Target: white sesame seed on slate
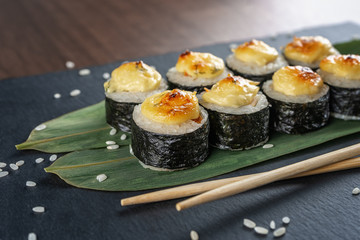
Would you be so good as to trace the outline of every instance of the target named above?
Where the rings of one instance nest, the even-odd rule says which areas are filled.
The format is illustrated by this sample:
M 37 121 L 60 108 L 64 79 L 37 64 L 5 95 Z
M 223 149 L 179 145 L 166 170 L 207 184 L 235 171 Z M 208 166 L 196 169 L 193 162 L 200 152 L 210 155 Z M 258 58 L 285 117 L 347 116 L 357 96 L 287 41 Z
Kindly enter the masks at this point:
M 357 187 L 353 189 L 352 192 L 353 195 L 357 195 L 360 194 L 360 189 Z
M 71 61 L 66 61 L 65 66 L 69 69 L 71 69 L 75 67 L 75 63 Z
M 107 149 L 112 150 L 118 149 L 119 147 L 119 145 L 115 145 L 117 144 L 113 145 L 109 145 L 108 144 Z
M 117 143 L 114 141 L 109 141 L 111 140 L 107 141 L 106 142 L 107 145 L 113 145 Z
M 112 128 L 109 133 L 111 135 L 115 135 L 117 132 L 118 131 L 114 128 Z
M 269 230 L 263 227 L 256 226 L 254 229 L 256 233 L 263 235 L 267 235 L 269 231 L 267 231 Z
M 274 230 L 276 227 L 275 221 L 273 219 L 270 223 L 270 229 Z
M 90 69 L 83 69 L 79 70 L 78 74 L 81 76 L 84 76 L 92 74 L 91 73 Z
M 283 217 L 282 220 L 282 222 L 285 224 L 289 224 L 290 222 L 290 218 L 286 216 L 287 217 Z
M 199 240 L 199 236 L 197 232 L 193 230 L 190 232 L 190 234 L 191 240 Z
M 49 160 L 51 161 L 55 161 L 57 159 L 57 155 L 55 154 L 54 154 L 50 156 Z
M 105 72 L 106 73 L 103 73 L 102 77 L 104 78 L 102 79 L 108 80 L 109 79 L 111 75 L 107 72 Z
M 44 161 L 44 158 L 39 158 L 35 159 L 35 162 L 38 164 Z
M 42 124 L 38 125 L 35 129 L 35 130 L 40 131 L 45 129 L 46 127 L 46 125 L 45 124 Z
M 28 240 L 37 240 L 37 235 L 36 234 L 32 232 L 33 233 L 29 233 L 28 236 Z
M 26 181 L 26 186 L 29 187 L 35 187 L 36 185 L 36 183 L 32 181 Z
M 121 140 L 125 140 L 127 138 L 126 134 L 122 134 L 120 138 Z
M 3 168 L 7 166 L 7 164 L 3 162 L 0 162 L 0 168 Z
M 9 173 L 8 171 L 1 171 L 0 174 L 0 178 L 7 176 Z
M 285 227 L 281 227 L 277 229 L 273 232 L 273 236 L 275 237 L 279 237 L 283 236 L 286 232 L 286 228 Z
M 266 149 L 274 147 L 274 145 L 272 144 L 266 144 L 262 146 L 264 147 L 262 148 Z
M 233 43 L 229 45 L 230 50 L 231 49 L 233 49 L 237 48 L 238 45 L 235 43 Z
M 25 163 L 24 160 L 20 160 L 15 163 L 18 167 L 19 167 L 23 165 Z
M 33 207 L 32 210 L 33 212 L 37 213 L 41 213 L 45 212 L 45 208 L 42 206 L 35 206 L 37 207 Z
M 9 165 L 12 170 L 17 170 L 20 168 L 15 164 L 12 163 Z
M 244 218 L 243 223 L 244 226 L 251 229 L 255 228 L 256 226 L 255 222 L 252 221 L 252 220 Z
M 74 97 L 80 95 L 81 93 L 82 92 L 78 89 L 75 89 L 70 92 L 70 96 Z
M 102 182 L 106 180 L 107 179 L 107 175 L 103 174 L 101 174 L 97 176 L 96 179 L 100 182 Z
M 131 145 L 129 145 L 129 151 L 131 155 L 134 155 L 133 150 Z
M 55 99 L 57 99 L 61 98 L 61 94 L 59 93 L 55 93 L 54 96 Z

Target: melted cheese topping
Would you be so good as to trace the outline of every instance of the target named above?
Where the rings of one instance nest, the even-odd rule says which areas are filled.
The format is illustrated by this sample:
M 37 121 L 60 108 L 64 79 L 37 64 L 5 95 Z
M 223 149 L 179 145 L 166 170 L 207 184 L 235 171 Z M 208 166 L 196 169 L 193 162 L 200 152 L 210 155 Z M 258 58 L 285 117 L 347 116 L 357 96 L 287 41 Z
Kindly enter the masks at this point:
M 360 56 L 358 55 L 333 55 L 323 59 L 320 63 L 320 69 L 327 72 L 334 74 L 336 76 L 346 78 L 352 80 L 360 80 Z
M 282 93 L 286 95 L 294 96 L 303 95 L 310 95 L 318 93 L 323 86 L 323 82 L 320 76 L 307 67 L 295 66 L 288 66 L 282 68 L 273 74 L 273 89 L 278 92 Z
M 236 58 L 241 61 L 246 63 L 255 64 L 259 66 L 263 66 L 271 62 L 275 61 L 278 56 L 278 53 L 276 49 L 271 47 L 262 41 L 255 40 L 251 40 L 253 41 L 243 43 L 243 44 L 238 46 L 236 49 L 231 49 L 234 53 Z
M 197 122 L 201 122 L 201 118 L 198 100 L 196 96 L 196 92 L 191 92 L 175 89 L 173 90 L 168 90 L 158 94 L 152 96 L 145 99 L 141 106 L 141 113 L 146 117 L 156 122 L 170 124 L 179 124 L 185 122 L 189 120 L 193 120 Z
M 323 37 L 319 36 L 306 36 L 302 37 L 294 37 L 292 42 L 288 43 L 285 48 L 284 51 L 285 56 L 289 59 L 295 60 L 307 63 L 313 63 L 321 60 L 328 55 L 332 54 L 332 45 L 329 40 Z
M 260 83 L 248 80 L 238 76 L 229 76 L 212 86 L 211 90 L 208 90 L 203 94 L 202 99 L 207 102 L 216 104 L 221 106 L 232 107 L 239 107 L 247 105 L 253 102 L 260 88 L 256 86 Z
M 115 92 L 145 92 L 154 90 L 158 88 L 160 84 L 162 76 L 155 69 L 140 61 L 136 62 L 130 62 L 123 64 L 112 72 L 110 80 L 104 83 L 104 87 L 106 92 L 110 93 Z
M 190 76 L 196 78 L 213 78 L 219 75 L 224 71 L 225 67 L 224 62 L 222 59 L 215 56 L 209 53 L 202 53 L 196 52 L 186 51 L 179 56 L 176 66 L 176 71 L 184 73 L 185 76 Z

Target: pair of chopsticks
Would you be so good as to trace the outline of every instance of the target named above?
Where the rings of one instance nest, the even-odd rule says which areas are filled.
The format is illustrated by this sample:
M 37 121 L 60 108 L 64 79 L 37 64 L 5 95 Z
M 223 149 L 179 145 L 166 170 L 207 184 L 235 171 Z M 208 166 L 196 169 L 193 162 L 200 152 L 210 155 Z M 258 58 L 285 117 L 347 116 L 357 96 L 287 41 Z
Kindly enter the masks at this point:
M 157 191 L 128 198 L 122 199 L 121 206 L 162 201 L 200 194 L 176 204 L 176 209 L 179 211 L 201 204 L 230 196 L 280 180 L 337 171 L 360 167 L 360 157 L 347 159 L 355 156 L 360 155 L 360 143 L 315 157 L 296 163 L 266 172 L 224 179 L 210 181 L 186 185 L 181 186 L 164 190 Z

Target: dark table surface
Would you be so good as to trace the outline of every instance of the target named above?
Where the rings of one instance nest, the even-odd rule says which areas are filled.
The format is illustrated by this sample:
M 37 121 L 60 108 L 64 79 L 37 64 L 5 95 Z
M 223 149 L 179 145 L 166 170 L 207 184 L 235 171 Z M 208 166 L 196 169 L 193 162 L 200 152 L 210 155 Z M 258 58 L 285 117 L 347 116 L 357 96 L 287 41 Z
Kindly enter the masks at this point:
M 356 169 L 278 182 L 241 194 L 179 212 L 174 207 L 177 200 L 127 207 L 120 207 L 120 199 L 149 191 L 131 192 L 104 192 L 74 188 L 68 185 L 56 176 L 44 172 L 43 168 L 50 165 L 49 154 L 33 151 L 17 151 L 14 145 L 25 140 L 32 129 L 40 123 L 68 112 L 100 101 L 104 98 L 102 73 L 111 71 L 121 63 L 116 62 L 91 68 L 92 75 L 80 77 L 76 70 L 67 71 L 20 78 L 6 79 L 0 82 L 0 143 L 0 162 L 13 163 L 19 160 L 25 160 L 25 164 L 16 172 L 7 167 L 3 169 L 11 173 L 0 180 L 0 239 L 27 239 L 28 233 L 35 232 L 40 240 L 45 239 L 190 239 L 190 230 L 196 230 L 202 239 L 273 239 L 272 234 L 262 237 L 243 227 L 242 222 L 244 218 L 252 219 L 259 225 L 267 227 L 270 221 L 274 220 L 280 227 L 282 217 L 287 216 L 291 219 L 286 235 L 281 239 L 360 239 L 360 198 L 351 194 L 353 188 L 360 185 L 360 169 Z M 278 158 L 222 176 L 228 177 L 270 170 L 339 148 L 360 142 L 360 134 L 355 134 Z M 318 34 L 327 37 L 333 42 L 341 42 L 349 40 L 356 34 L 360 33 L 360 26 L 348 23 L 338 25 L 308 29 L 295 33 L 299 35 L 309 35 Z M 179 51 L 167 54 L 142 58 L 147 64 L 154 65 L 164 75 L 169 67 L 175 64 Z M 229 52 L 229 43 L 224 44 L 208 45 L 194 50 L 207 51 L 224 58 Z M 274 37 L 264 38 L 268 43 L 278 48 L 290 40 L 292 35 L 285 34 Z M 44 206 L 47 210 L 42 214 L 34 214 L 31 209 L 35 206 Z M 77 87 L 83 92 L 77 97 L 71 97 L 67 94 Z M 26 180 L 36 181 L 37 186 L 32 189 L 25 186 Z M 34 162 L 37 157 L 42 157 L 46 160 L 39 165 Z M 61 93 L 63 97 L 57 100 L 52 99 L 55 92 Z

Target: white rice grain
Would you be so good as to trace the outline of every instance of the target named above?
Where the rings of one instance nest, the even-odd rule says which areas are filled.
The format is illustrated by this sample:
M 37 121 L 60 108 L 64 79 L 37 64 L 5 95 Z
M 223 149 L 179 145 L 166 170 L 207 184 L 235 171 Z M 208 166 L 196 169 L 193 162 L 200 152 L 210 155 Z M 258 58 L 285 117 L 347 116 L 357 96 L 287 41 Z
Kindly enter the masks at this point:
M 283 217 L 282 220 L 282 222 L 285 224 L 289 224 L 290 222 L 290 218 L 286 216 L 287 217 Z
M 23 165 L 25 163 L 24 160 L 20 160 L 15 163 L 18 167 L 19 167 Z
M 106 80 L 110 79 L 111 75 L 107 72 L 105 72 L 106 73 L 103 73 L 102 77 L 104 77 L 102 78 Z
M 45 124 L 41 124 L 39 125 L 34 129 L 38 131 L 44 130 L 47 126 Z
M 270 223 L 270 229 L 274 230 L 276 227 L 275 221 L 273 219 Z
M 79 70 L 78 74 L 81 76 L 86 76 L 91 74 L 91 73 L 90 69 L 83 69 Z
M 12 163 L 9 165 L 12 170 L 17 170 L 20 168 L 15 164 Z
M 55 99 L 57 99 L 61 98 L 61 94 L 59 93 L 55 93 L 54 96 Z
M 352 192 L 353 195 L 357 195 L 360 194 L 360 189 L 357 187 L 353 189 Z
M 114 128 L 112 128 L 109 133 L 111 135 L 115 135 L 117 132 L 118 131 Z
M 190 232 L 190 234 L 191 240 L 199 240 L 199 236 L 197 232 L 193 230 Z
M 28 240 L 37 240 L 37 235 L 36 234 L 32 232 L 33 233 L 29 233 L 28 236 Z
M 70 96 L 74 97 L 80 95 L 81 93 L 82 92 L 78 89 L 75 89 L 70 92 Z
M 119 148 L 119 145 L 114 144 L 116 145 L 111 145 L 107 146 L 107 149 L 110 150 L 114 150 Z
M 279 237 L 283 236 L 286 232 L 286 228 L 285 227 L 281 227 L 277 229 L 273 232 L 273 236 L 275 237 Z
M 7 166 L 7 164 L 3 162 L 0 162 L 0 168 L 3 168 Z
M 272 148 L 275 146 L 272 144 L 266 144 L 262 146 L 264 147 L 262 148 L 267 149 Z
M 117 143 L 114 141 L 106 141 L 105 143 L 108 145 L 115 145 Z
M 254 228 L 255 232 L 261 235 L 267 235 L 269 231 L 269 230 L 263 227 L 260 227 L 258 226 Z
M 233 43 L 229 44 L 230 51 L 231 50 L 236 49 L 238 46 L 238 44 L 234 43 Z
M 66 61 L 65 66 L 67 67 L 65 68 L 72 69 L 75 67 L 75 63 L 71 61 Z
M 35 162 L 38 164 L 44 161 L 44 158 L 39 158 L 35 159 Z
M 57 155 L 55 154 L 54 154 L 50 156 L 49 160 L 53 162 L 54 161 L 57 159 Z
M 26 186 L 29 187 L 35 187 L 36 185 L 36 183 L 32 181 L 26 181 Z
M 0 168 L 0 172 L 2 172 L 4 170 Z
M 120 138 L 121 140 L 125 140 L 127 138 L 126 134 L 122 134 Z
M 9 173 L 8 171 L 1 171 L 0 174 L 0 178 L 7 176 Z
M 45 212 L 45 208 L 42 206 L 35 206 L 37 207 L 33 207 L 32 210 L 33 212 L 38 213 L 44 213 Z
M 244 226 L 250 229 L 252 229 L 256 227 L 256 223 L 249 219 L 244 218 L 243 223 Z
M 96 177 L 97 181 L 102 182 L 106 180 L 107 178 L 108 177 L 104 174 L 101 174 Z

